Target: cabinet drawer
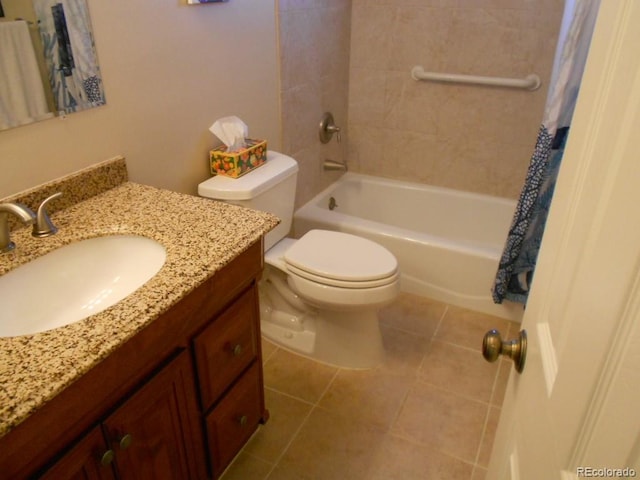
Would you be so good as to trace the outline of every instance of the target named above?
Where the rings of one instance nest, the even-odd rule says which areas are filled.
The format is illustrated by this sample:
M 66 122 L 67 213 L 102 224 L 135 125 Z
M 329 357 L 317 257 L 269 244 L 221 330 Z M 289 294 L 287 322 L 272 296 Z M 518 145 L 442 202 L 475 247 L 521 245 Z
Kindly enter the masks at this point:
M 213 411 L 206 418 L 206 426 L 209 443 L 209 452 L 215 477 L 219 476 L 256 429 L 262 415 L 261 402 L 261 386 L 259 374 L 259 365 L 257 361 L 234 386 Z
M 195 352 L 203 411 L 208 410 L 221 395 L 258 355 L 259 325 L 255 287 L 252 287 L 243 294 L 205 329 L 194 341 Z

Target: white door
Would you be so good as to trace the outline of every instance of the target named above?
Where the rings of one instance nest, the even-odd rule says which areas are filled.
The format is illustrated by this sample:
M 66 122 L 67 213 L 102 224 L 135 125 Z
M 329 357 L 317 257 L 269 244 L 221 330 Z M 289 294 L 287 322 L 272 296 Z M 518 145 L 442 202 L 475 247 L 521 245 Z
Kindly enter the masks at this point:
M 522 327 L 527 330 L 529 339 L 526 364 L 521 375 L 512 370 L 486 480 L 548 480 L 586 477 L 621 478 L 640 476 L 640 27 L 640 0 L 602 0 L 584 77 Z

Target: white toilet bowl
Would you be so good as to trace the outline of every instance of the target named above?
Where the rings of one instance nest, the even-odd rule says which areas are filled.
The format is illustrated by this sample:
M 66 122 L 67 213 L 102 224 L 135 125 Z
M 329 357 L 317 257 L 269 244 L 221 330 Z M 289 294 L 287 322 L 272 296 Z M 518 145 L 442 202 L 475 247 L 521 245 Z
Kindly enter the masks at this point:
M 344 233 L 314 229 L 298 240 L 285 238 L 291 225 L 298 167 L 294 159 L 280 153 L 269 151 L 267 161 L 264 165 L 238 179 L 215 176 L 198 186 L 199 195 L 272 213 L 281 218 L 282 223 L 265 237 L 265 271 L 260 284 L 261 330 L 263 335 L 280 346 L 332 365 L 354 368 L 368 368 L 376 366 L 383 360 L 384 352 L 376 310 L 395 299 L 399 292 L 399 277 L 397 261 L 393 255 L 383 247 L 367 239 Z
M 348 368 L 369 368 L 378 365 L 385 357 L 377 316 L 378 309 L 394 300 L 399 292 L 399 277 L 396 259 L 385 248 L 366 239 L 339 232 L 312 230 L 298 240 L 282 239 L 265 254 L 266 269 L 261 286 L 261 328 L 265 337 L 284 347 L 326 363 Z

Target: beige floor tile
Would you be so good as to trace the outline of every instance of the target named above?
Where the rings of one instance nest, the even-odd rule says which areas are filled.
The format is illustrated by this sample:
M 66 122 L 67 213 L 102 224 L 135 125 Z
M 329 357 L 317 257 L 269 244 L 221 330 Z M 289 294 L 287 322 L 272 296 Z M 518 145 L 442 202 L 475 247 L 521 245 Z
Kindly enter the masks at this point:
M 316 480 L 312 473 L 308 472 L 301 471 L 297 471 L 289 467 L 284 467 L 277 465 L 273 471 L 269 475 L 266 480 Z
M 276 462 L 282 454 L 312 409 L 312 405 L 302 401 L 269 389 L 265 389 L 265 402 L 270 414 L 268 422 L 259 428 L 243 449 L 246 453 L 269 462 Z
M 487 470 L 481 467 L 475 467 L 472 475 L 471 480 L 487 480 Z
M 347 422 L 352 421 L 362 422 L 379 428 L 384 431 L 388 431 L 396 417 L 407 393 L 413 382 L 413 377 L 393 375 L 383 370 L 375 369 L 373 370 L 341 370 L 319 402 L 318 406 L 342 416 Z
M 501 334 L 505 340 L 508 333 L 510 321 L 504 319 L 481 313 L 457 307 L 450 306 L 447 311 L 435 335 L 436 339 L 475 349 L 481 351 L 483 337 L 487 331 L 496 328 Z
M 284 393 L 311 403 L 317 402 L 334 377 L 338 369 L 314 361 L 278 348 L 264 364 L 264 382 L 266 387 Z
M 262 337 L 261 342 L 262 354 L 263 362 L 267 361 L 274 352 L 279 349 L 278 348 L 278 347 L 270 341 L 263 338 Z
M 397 375 L 415 376 L 431 343 L 430 339 L 420 335 L 410 333 L 387 325 L 382 324 L 380 325 L 385 351 L 385 360 L 381 369 Z
M 512 372 L 517 375 L 513 367 L 513 362 L 509 359 L 502 358 L 500 362 L 493 395 L 491 400 L 491 404 L 499 407 L 502 406 L 509 378 Z
M 492 406 L 490 409 L 486 427 L 481 443 L 479 455 L 477 462 L 481 467 L 488 467 L 496 432 L 501 410 L 501 409 Z
M 224 475 L 223 480 L 360 480 L 439 480 L 486 480 L 487 468 L 507 381 L 513 368 L 511 360 L 503 359 L 493 364 L 486 363 L 480 354 L 482 338 L 488 329 L 498 328 L 505 339 L 514 337 L 520 328 L 519 324 L 403 293 L 397 301 L 382 310 L 380 323 L 386 355 L 383 365 L 373 370 L 337 369 L 291 353 L 266 340 L 262 342 L 267 407 L 270 411 L 271 418 L 252 438 Z
M 228 467 L 220 478 L 220 480 L 262 480 L 266 479 L 269 472 L 273 469 L 274 465 L 241 452 L 234 460 L 232 464 Z
M 433 300 L 406 293 L 401 293 L 396 301 L 380 310 L 379 317 L 382 324 L 391 326 L 429 338 L 432 337 L 443 315 L 447 309 L 447 305 Z
M 426 356 L 420 370 L 420 378 L 425 382 L 489 404 L 499 368 L 499 363 L 491 364 L 485 361 L 480 352 L 452 344 L 434 340 L 429 351 Z
M 385 439 L 384 433 L 375 427 L 354 421 L 344 421 L 344 418 L 320 408 L 315 408 L 278 464 L 280 473 L 273 472 L 272 478 L 308 478 L 315 480 L 327 480 L 346 479 L 353 480 L 366 479 L 368 470 L 376 454 L 384 443 Z M 282 476 L 282 472 L 286 472 L 288 476 Z
M 469 480 L 474 466 L 440 452 L 428 446 L 420 445 L 399 437 L 387 435 L 384 443 L 378 451 L 369 471 L 368 480 Z
M 475 461 L 489 405 L 475 401 L 425 383 L 417 382 L 408 394 L 403 407 L 393 427 L 392 432 L 420 443 L 425 444 L 468 462 L 473 463 Z

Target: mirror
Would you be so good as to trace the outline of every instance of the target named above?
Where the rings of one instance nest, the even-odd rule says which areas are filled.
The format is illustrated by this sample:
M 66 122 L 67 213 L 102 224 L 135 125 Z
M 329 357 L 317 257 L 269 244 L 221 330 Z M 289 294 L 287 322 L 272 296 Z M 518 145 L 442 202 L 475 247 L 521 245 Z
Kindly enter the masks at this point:
M 97 58 L 88 8 L 86 0 L 0 0 L 4 18 L 0 18 L 0 131 L 60 115 L 65 115 L 106 104 L 104 88 Z

